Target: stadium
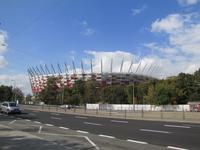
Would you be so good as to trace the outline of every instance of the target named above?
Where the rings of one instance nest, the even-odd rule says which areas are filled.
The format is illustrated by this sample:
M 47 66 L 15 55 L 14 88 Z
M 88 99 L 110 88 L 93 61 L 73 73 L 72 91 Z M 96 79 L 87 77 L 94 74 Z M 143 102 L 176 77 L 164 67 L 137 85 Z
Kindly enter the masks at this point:
M 48 66 L 46 64 L 42 66 L 43 65 L 41 65 L 34 67 L 29 67 L 27 70 L 30 81 L 33 94 L 36 94 L 41 92 L 47 85 L 47 81 L 49 77 L 55 77 L 58 79 L 57 82 L 57 86 L 60 88 L 64 86 L 71 87 L 73 87 L 74 83 L 78 80 L 90 81 L 88 80 L 90 80 L 99 82 L 102 86 L 117 85 L 115 84 L 126 85 L 130 85 L 137 82 L 141 82 L 143 81 L 155 79 L 155 78 L 151 76 L 151 73 L 157 69 L 157 66 L 150 65 L 148 66 L 147 64 L 142 67 L 141 62 L 140 62 L 133 73 L 132 68 L 133 63 L 132 61 L 127 72 L 122 72 L 123 68 L 123 60 L 119 67 L 119 71 L 117 72 L 113 72 L 113 64 L 111 59 L 110 70 L 109 72 L 104 72 L 103 69 L 102 60 L 101 63 L 100 68 L 100 72 L 94 72 L 93 69 L 93 65 L 91 60 L 90 67 L 90 68 L 86 70 L 84 68 L 82 60 L 81 63 L 81 69 L 79 68 L 76 69 L 74 61 L 72 61 L 72 67 L 71 67 L 65 63 L 64 64 L 62 68 L 59 63 L 56 65 L 52 65 L 52 64 Z M 145 72 L 149 74 L 148 75 L 144 75 Z M 70 70 L 69 68 L 74 68 Z

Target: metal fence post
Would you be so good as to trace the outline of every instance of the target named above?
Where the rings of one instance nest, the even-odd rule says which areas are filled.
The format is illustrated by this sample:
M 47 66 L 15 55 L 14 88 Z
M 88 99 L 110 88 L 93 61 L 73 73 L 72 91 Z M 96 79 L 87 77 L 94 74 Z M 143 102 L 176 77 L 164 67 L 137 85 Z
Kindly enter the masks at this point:
M 163 110 L 161 108 L 161 119 L 163 119 Z
M 76 108 L 74 106 L 74 113 L 76 113 Z
M 185 112 L 183 108 L 183 114 L 182 112 L 183 115 L 182 117 L 184 121 L 185 119 Z
M 84 112 L 86 115 L 86 105 L 84 108 Z
M 141 116 L 143 119 L 144 115 L 143 109 L 142 107 Z
M 96 109 L 96 115 L 98 115 L 98 109 Z
M 111 107 L 109 111 L 109 116 L 111 116 Z

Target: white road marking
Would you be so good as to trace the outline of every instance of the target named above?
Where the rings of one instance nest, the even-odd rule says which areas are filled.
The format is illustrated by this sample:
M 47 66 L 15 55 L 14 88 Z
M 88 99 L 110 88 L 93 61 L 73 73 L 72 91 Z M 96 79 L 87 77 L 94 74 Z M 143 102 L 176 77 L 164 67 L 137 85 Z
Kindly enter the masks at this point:
M 30 121 L 32 120 L 26 119 L 24 120 L 26 121 Z
M 70 128 L 62 127 L 58 127 L 62 129 L 68 130 Z
M 38 132 L 39 133 L 41 133 L 42 127 L 43 126 L 40 126 Z
M 40 124 L 42 123 L 38 121 L 34 121 L 35 123 Z
M 57 115 L 57 116 L 61 114 L 53 113 L 51 113 L 51 115 Z
M 127 141 L 130 142 L 141 144 L 149 144 L 146 142 L 140 141 L 128 139 Z
M 110 120 L 111 122 L 120 123 L 128 123 L 128 121 L 124 121 L 116 120 Z
M 100 134 L 99 136 L 102 137 L 110 138 L 114 138 L 116 137 L 105 135 Z
M 75 118 L 80 119 L 87 119 L 87 117 L 75 116 Z
M 63 120 L 61 118 L 53 117 L 51 117 L 51 119 L 59 120 Z
M 11 124 L 12 124 L 17 121 L 15 120 L 12 121 L 8 123 Z
M 171 146 L 167 146 L 168 149 L 181 150 L 188 150 L 188 149 L 176 147 Z
M 140 131 L 151 132 L 159 133 L 163 133 L 168 134 L 172 132 L 164 131 L 154 130 L 144 129 L 140 129 Z
M 182 128 L 192 128 L 188 126 L 183 126 L 175 125 L 164 125 L 165 127 L 169 127 Z
M 185 126 L 196 127 L 200 127 L 200 125 L 196 125 L 186 124 L 182 124 Z
M 93 146 L 98 150 L 100 150 L 100 148 L 92 141 L 86 136 L 83 137 Z
M 75 132 L 82 133 L 87 133 L 89 132 L 85 131 L 78 130 Z
M 85 122 L 83 123 L 89 125 L 102 126 L 102 124 L 93 123 L 89 122 Z
M 51 124 L 46 124 L 44 125 L 51 126 L 55 126 Z

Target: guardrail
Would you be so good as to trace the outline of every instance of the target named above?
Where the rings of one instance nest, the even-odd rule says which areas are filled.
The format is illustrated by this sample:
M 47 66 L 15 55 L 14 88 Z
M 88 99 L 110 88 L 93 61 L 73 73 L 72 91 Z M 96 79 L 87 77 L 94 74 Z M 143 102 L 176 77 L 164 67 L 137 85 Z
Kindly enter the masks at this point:
M 108 110 L 90 109 L 86 109 L 86 107 L 77 107 L 69 108 L 65 107 L 63 108 L 58 105 L 21 105 L 22 108 L 25 109 L 42 111 L 51 112 L 63 113 L 81 115 L 95 116 L 104 117 L 108 117 L 126 119 L 143 119 L 162 120 L 182 121 L 200 122 L 200 112 L 193 112 L 181 111 L 177 112 L 165 111 L 148 111 L 140 110 L 142 111 L 124 110 L 111 110 L 113 109 Z

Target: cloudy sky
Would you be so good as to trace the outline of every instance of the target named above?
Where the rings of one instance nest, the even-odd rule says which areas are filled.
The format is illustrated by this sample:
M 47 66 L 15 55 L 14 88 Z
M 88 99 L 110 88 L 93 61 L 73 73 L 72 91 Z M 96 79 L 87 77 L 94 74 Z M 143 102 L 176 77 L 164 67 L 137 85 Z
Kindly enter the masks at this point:
M 104 73 L 110 70 L 111 59 L 113 62 L 113 72 L 119 71 L 121 62 L 124 62 L 122 72 L 127 72 L 131 63 L 134 62 L 130 71 L 134 72 L 140 63 L 141 68 L 139 73 L 143 73 L 141 69 L 145 67 L 147 75 L 150 67 L 153 66 L 155 71 L 150 75 L 160 78 L 175 75 L 181 72 L 192 73 L 200 67 L 200 0 L 127 0 L 125 1 L 119 0 L 50 0 L 46 1 L 42 0 L 20 0 L 16 1 L 10 0 L 0 0 L 0 84 L 17 86 L 27 93 L 31 92 L 30 86 L 26 71 L 29 66 L 57 64 L 66 62 L 70 67 L 74 59 L 77 68 L 80 68 L 80 60 L 82 60 L 87 71 L 90 60 L 92 59 L 95 72 L 100 71 L 100 65 L 102 60 Z

